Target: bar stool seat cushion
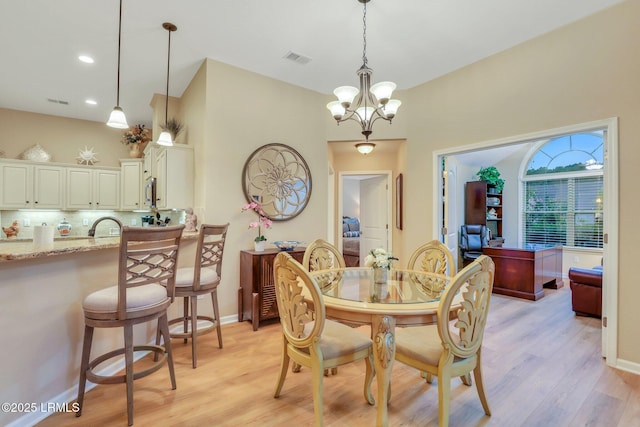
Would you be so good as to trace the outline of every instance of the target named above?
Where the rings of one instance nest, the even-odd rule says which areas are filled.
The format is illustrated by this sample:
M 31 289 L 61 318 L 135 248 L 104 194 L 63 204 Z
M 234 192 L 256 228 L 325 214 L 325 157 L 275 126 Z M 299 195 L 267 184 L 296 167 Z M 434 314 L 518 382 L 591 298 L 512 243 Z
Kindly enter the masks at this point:
M 164 304 L 168 299 L 166 288 L 158 284 L 150 284 L 127 289 L 126 305 L 127 312 L 134 312 L 140 310 L 146 310 L 155 306 Z M 83 308 L 86 316 L 91 313 L 102 314 L 112 313 L 116 314 L 117 310 L 118 292 L 118 286 L 113 286 L 95 292 L 87 296 L 83 303 Z
M 177 269 L 176 274 L 176 280 L 175 287 L 190 287 L 193 285 L 193 281 L 194 271 L 193 267 L 185 267 Z M 219 278 L 217 273 L 214 268 L 202 268 L 200 274 L 200 286 L 206 286 L 215 283 Z

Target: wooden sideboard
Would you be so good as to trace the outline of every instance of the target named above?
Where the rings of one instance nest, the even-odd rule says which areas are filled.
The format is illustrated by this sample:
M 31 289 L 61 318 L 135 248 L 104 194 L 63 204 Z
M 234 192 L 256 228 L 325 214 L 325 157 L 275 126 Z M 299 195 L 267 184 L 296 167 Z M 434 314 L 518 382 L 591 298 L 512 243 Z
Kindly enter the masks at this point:
M 238 291 L 238 305 L 239 321 L 251 320 L 254 332 L 258 329 L 259 322 L 269 319 L 274 319 L 279 317 L 276 299 L 273 272 L 273 262 L 280 250 L 276 248 L 270 249 L 260 252 L 252 250 L 244 250 L 240 252 L 240 287 Z M 287 252 L 297 261 L 302 262 L 305 248 L 301 247 Z
M 562 246 L 536 245 L 530 244 L 522 247 L 483 247 L 483 254 L 490 256 L 495 264 L 495 274 L 493 290 L 494 293 L 534 300 L 538 300 L 544 296 L 544 287 L 556 289 L 563 287 L 562 272 Z

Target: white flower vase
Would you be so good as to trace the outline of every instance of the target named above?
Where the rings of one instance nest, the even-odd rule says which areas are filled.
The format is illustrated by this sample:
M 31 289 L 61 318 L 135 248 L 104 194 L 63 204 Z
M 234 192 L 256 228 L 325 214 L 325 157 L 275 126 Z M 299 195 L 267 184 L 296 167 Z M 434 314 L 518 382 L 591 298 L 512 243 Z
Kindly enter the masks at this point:
M 254 241 L 254 250 L 257 252 L 263 252 L 265 249 L 266 244 L 266 240 L 262 240 L 264 241 Z

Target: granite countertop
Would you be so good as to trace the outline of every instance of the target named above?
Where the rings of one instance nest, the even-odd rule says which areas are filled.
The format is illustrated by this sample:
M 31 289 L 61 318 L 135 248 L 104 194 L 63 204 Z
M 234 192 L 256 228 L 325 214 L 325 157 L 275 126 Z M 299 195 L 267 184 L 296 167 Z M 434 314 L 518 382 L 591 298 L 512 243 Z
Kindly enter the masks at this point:
M 120 236 L 106 236 L 97 238 L 87 237 L 80 237 L 58 238 L 54 239 L 53 247 L 44 249 L 34 247 L 33 239 L 8 239 L 0 240 L 0 262 L 29 259 L 54 256 L 79 252 L 83 252 L 120 247 Z M 183 232 L 182 240 L 194 240 L 198 238 L 198 232 Z

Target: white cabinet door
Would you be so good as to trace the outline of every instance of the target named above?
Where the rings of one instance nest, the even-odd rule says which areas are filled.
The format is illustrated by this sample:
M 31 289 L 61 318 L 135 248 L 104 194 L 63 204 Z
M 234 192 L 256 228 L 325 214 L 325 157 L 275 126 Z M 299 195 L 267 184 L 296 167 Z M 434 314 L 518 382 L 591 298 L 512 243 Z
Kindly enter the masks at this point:
M 126 210 L 141 209 L 142 183 L 142 169 L 143 165 L 142 160 L 137 159 L 125 160 L 121 160 L 121 170 L 120 174 L 121 178 L 121 209 Z
M 94 207 L 92 197 L 92 170 L 76 168 L 67 168 L 66 195 L 67 193 L 66 208 L 71 209 L 93 209 Z
M 64 187 L 65 169 L 61 167 L 42 165 L 44 166 L 34 166 L 34 198 L 34 203 L 31 207 L 46 209 L 61 209 L 64 205 Z
M 104 170 L 95 170 L 93 173 L 93 192 L 96 209 L 104 209 L 115 210 L 120 208 L 120 189 L 119 185 L 120 173 L 119 171 Z
M 157 208 L 167 208 L 167 150 L 163 150 L 157 154 L 156 159 L 156 169 L 155 167 L 156 175 L 156 193 L 157 197 L 156 200 L 156 204 Z
M 32 182 L 33 176 L 33 166 L 25 164 L 18 164 L 8 163 L 6 164 L 0 164 L 0 204 L 3 209 L 11 209 L 30 208 L 33 201 L 33 186 Z
M 66 208 L 71 209 L 119 209 L 119 171 L 115 170 L 97 170 L 78 168 L 67 168 L 67 195 Z
M 193 206 L 194 190 L 194 164 L 193 149 L 188 146 L 175 145 L 165 149 L 157 155 L 156 167 L 158 207 L 166 209 L 185 209 Z

